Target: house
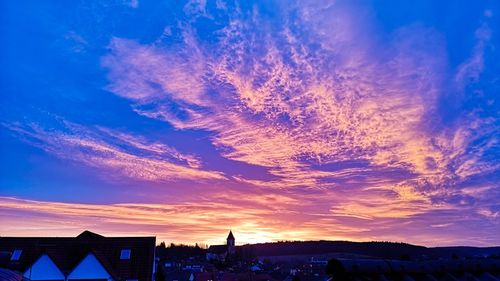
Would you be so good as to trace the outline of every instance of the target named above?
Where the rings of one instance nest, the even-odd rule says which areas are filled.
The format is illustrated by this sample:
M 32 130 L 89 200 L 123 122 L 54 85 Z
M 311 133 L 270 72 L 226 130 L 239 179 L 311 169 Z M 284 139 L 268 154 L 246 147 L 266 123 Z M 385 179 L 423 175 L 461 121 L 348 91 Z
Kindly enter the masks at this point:
M 226 245 L 212 245 L 208 248 L 206 256 L 207 260 L 211 260 L 222 261 L 226 260 L 229 256 L 234 255 L 236 251 L 235 246 L 235 239 L 233 234 L 231 230 L 226 239 Z
M 64 281 L 93 280 L 122 281 L 150 281 L 154 279 L 155 243 L 155 237 L 105 237 L 89 231 L 85 231 L 76 237 L 0 237 L 0 252 L 9 254 L 0 259 L 0 268 L 20 272 L 25 279 L 34 281 L 39 280 Z

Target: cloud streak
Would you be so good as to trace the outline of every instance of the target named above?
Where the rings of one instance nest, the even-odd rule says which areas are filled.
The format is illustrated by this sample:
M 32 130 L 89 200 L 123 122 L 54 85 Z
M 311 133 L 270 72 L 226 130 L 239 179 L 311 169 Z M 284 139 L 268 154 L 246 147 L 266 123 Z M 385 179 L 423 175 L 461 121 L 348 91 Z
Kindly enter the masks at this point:
M 220 172 L 200 170 L 201 163 L 199 159 L 189 154 L 185 155 L 166 145 L 147 141 L 139 137 L 108 129 L 100 128 L 89 129 L 69 122 L 62 122 L 66 124 L 63 130 L 46 131 L 35 124 L 26 126 L 13 124 L 5 126 L 27 142 L 57 156 L 62 159 L 79 162 L 89 166 L 104 169 L 104 176 L 109 179 L 118 178 L 109 175 L 106 171 L 113 171 L 129 178 L 145 181 L 165 182 L 185 179 L 201 181 L 208 180 L 224 180 L 224 175 Z

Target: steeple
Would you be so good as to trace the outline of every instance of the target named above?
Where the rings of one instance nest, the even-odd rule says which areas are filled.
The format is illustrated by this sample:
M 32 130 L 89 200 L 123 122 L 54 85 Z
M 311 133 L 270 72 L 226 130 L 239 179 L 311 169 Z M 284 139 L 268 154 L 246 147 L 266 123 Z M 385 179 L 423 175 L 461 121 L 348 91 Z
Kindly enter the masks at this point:
M 228 235 L 227 240 L 235 240 L 235 239 L 231 230 L 230 231 Z
M 227 242 L 227 248 L 228 254 L 234 254 L 235 250 L 235 239 L 233 234 L 231 230 L 230 231 L 226 240 Z

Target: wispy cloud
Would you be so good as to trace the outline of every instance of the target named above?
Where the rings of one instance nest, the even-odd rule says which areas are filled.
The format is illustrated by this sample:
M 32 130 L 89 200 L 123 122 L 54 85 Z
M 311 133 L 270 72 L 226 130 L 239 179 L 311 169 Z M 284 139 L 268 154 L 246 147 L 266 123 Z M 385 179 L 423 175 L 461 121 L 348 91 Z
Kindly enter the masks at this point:
M 485 61 L 484 63 L 485 50 L 491 37 L 491 30 L 488 24 L 485 21 L 475 32 L 476 42 L 471 57 L 461 64 L 458 68 L 455 77 L 458 86 L 463 89 L 466 85 L 477 82 L 479 79 L 479 75 L 483 72 Z
M 194 156 L 187 154 L 183 154 L 164 144 L 146 141 L 142 138 L 118 131 L 98 127 L 89 129 L 70 122 L 62 122 L 66 125 L 60 130 L 50 130 L 44 129 L 35 124 L 26 125 L 14 124 L 3 124 L 27 142 L 59 157 L 65 160 L 81 162 L 89 166 L 104 169 L 103 175 L 109 180 L 120 178 L 111 176 L 105 171 L 114 171 L 122 175 L 133 179 L 149 181 L 173 181 L 183 179 L 202 181 L 207 180 L 225 180 L 224 174 L 218 172 L 199 169 L 201 164 L 200 160 Z

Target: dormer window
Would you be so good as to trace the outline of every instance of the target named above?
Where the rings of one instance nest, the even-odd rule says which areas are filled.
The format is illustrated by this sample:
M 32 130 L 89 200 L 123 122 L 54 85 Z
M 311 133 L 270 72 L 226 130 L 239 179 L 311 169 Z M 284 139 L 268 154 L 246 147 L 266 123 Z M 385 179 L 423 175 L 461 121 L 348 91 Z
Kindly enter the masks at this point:
M 22 250 L 20 249 L 15 249 L 11 256 L 11 261 L 19 261 L 20 257 L 22 253 Z
M 122 249 L 120 255 L 120 259 L 123 260 L 129 260 L 131 255 L 131 249 Z

